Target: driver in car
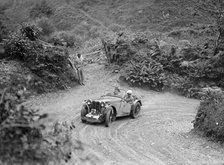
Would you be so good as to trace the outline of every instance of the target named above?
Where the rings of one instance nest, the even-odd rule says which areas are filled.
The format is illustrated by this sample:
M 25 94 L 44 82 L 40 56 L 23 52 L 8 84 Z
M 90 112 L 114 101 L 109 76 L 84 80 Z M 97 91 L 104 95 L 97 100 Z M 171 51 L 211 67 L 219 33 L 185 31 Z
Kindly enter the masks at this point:
M 134 97 L 132 95 L 132 90 L 128 90 L 124 97 L 124 100 L 128 103 L 132 104 L 134 101 Z

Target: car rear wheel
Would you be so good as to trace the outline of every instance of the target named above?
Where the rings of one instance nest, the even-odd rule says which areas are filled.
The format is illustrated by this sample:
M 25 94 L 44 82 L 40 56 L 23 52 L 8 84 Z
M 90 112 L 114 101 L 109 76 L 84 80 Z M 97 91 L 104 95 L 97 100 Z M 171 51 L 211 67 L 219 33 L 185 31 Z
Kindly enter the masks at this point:
M 88 110 L 86 106 L 83 106 L 81 110 L 81 120 L 84 124 L 86 121 L 84 118 L 88 112 Z
M 108 108 L 108 110 L 106 114 L 105 124 L 106 128 L 107 126 L 108 128 L 113 120 L 113 109 L 112 108 Z
M 132 110 L 131 111 L 130 115 L 133 119 L 138 117 L 139 115 L 140 109 L 141 111 L 141 106 L 139 102 L 137 102 L 134 106 Z

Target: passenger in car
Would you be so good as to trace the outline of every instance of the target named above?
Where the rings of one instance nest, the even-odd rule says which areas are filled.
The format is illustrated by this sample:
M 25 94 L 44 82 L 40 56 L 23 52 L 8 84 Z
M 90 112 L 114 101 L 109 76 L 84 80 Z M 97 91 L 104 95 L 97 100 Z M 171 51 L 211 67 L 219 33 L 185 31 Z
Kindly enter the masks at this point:
M 119 88 L 117 86 L 116 88 L 115 86 L 114 91 L 113 93 L 108 93 L 104 96 L 119 96 L 120 92 L 121 92 Z
M 120 89 L 117 87 L 115 87 L 113 94 L 114 96 L 118 96 L 120 92 Z

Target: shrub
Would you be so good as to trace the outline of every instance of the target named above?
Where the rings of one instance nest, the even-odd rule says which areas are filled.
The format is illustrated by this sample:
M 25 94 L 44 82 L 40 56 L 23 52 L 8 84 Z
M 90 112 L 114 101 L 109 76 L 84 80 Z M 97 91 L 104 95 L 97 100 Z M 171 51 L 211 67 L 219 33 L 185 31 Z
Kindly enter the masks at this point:
M 132 84 L 145 85 L 151 88 L 151 89 L 160 90 L 163 88 L 166 81 L 166 78 L 164 73 L 163 66 L 159 63 L 152 59 L 150 59 L 146 57 L 138 56 L 138 55 L 134 57 L 133 60 L 126 64 L 127 66 L 124 70 L 125 74 L 123 75 L 125 79 L 131 82 Z
M 166 87 L 165 88 L 169 90 L 171 89 L 172 90 L 176 91 L 177 93 L 189 98 L 196 98 L 200 99 L 200 91 L 201 87 L 197 84 L 190 78 L 186 76 L 181 76 L 177 74 L 168 74 L 170 75 L 166 75 L 167 80 L 165 84 Z
M 199 53 L 203 50 L 199 47 L 187 46 L 189 47 L 184 48 L 181 50 L 181 54 L 183 58 L 183 60 L 190 61 L 195 60 L 201 57 L 200 56 L 201 54 Z
M 222 142 L 224 142 L 224 95 L 222 92 L 213 90 L 208 90 L 210 91 L 205 92 L 205 96 L 206 96 L 203 101 L 201 101 L 198 111 L 195 118 L 194 125 L 194 129 L 198 131 L 203 132 L 203 134 L 209 137 L 211 137 Z
M 10 39 L 5 43 L 5 50 L 6 54 L 9 59 L 16 59 L 21 61 L 25 63 L 28 68 L 37 76 L 43 81 L 43 84 L 47 84 L 48 89 L 45 90 L 61 89 L 65 89 L 70 85 L 72 85 L 75 79 L 74 74 L 72 69 L 69 65 L 69 60 L 68 51 L 65 49 L 44 44 L 37 39 L 37 32 L 32 28 L 28 26 L 24 26 L 26 27 L 21 27 L 20 31 L 16 33 L 11 35 Z M 32 29 L 32 30 L 27 33 L 27 29 Z
M 16 35 L 17 38 L 22 37 L 24 37 L 32 41 L 33 41 L 37 40 L 41 31 L 41 29 L 35 25 L 31 24 L 25 24 L 27 23 L 21 25 L 23 26 L 20 27 L 18 32 L 13 35 Z
M 66 33 L 62 33 L 61 32 L 60 37 L 64 42 L 66 42 L 68 47 L 79 46 L 80 46 L 80 42 L 78 36 L 77 38 L 71 34 Z
M 47 17 L 49 17 L 54 14 L 54 10 L 50 7 L 46 1 L 47 0 L 42 0 L 41 3 L 37 3 L 36 5 L 31 8 L 30 13 L 30 17 L 33 18 L 40 18 L 44 16 Z
M 213 53 L 212 48 L 205 45 L 205 47 L 193 46 L 189 43 L 181 49 L 180 54 L 177 54 L 176 48 L 174 46 L 170 46 L 170 51 L 164 50 L 162 46 L 159 46 L 158 41 L 149 39 L 151 38 L 143 34 L 128 35 L 125 33 L 118 33 L 114 38 L 114 40 L 103 41 L 103 45 L 107 56 L 108 62 L 123 67 L 120 69 L 124 78 L 132 83 L 147 86 L 153 89 L 161 89 L 168 88 L 175 89 L 179 93 L 188 97 L 201 98 L 198 94 L 201 88 L 198 84 L 201 82 L 215 82 L 216 85 L 223 85 L 224 67 L 223 69 L 224 53 L 220 51 L 219 53 L 214 56 Z
M 0 109 L 1 113 L 0 124 L 0 152 L 1 156 L 0 158 L 2 162 L 6 162 L 10 164 L 19 163 L 25 162 L 23 161 L 29 162 L 32 160 L 42 161 L 45 162 L 46 160 L 46 154 L 44 150 L 40 150 L 42 139 L 42 135 L 41 131 L 44 127 L 39 121 L 47 115 L 39 115 L 36 111 L 27 109 L 23 106 L 19 105 L 21 101 L 18 96 L 19 91 L 17 92 L 15 88 L 11 88 L 3 92 L 5 93 L 1 93 Z
M 78 152 L 79 154 L 74 156 L 73 160 L 75 160 L 81 164 L 84 162 L 93 161 L 93 158 L 87 157 L 81 157 L 81 153 L 84 152 L 83 144 L 79 141 L 72 139 L 72 129 L 75 128 L 74 123 L 62 122 L 63 123 L 56 122 L 53 126 L 52 130 L 45 131 L 45 126 L 42 120 L 46 118 L 47 114 L 40 115 L 37 110 L 29 109 L 21 105 L 22 101 L 18 95 L 23 95 L 21 91 L 17 88 L 11 87 L 0 93 L 0 112 L 1 110 L 0 119 L 0 162 L 4 164 L 41 164 L 45 165 L 52 164 L 63 164 L 63 162 L 68 162 L 72 157 L 72 153 Z

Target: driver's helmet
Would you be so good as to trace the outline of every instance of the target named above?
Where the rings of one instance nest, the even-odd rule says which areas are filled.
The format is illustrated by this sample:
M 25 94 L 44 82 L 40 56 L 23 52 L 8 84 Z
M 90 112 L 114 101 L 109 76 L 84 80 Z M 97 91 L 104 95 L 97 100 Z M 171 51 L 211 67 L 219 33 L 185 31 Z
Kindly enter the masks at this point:
M 132 95 L 130 94 L 132 94 L 132 90 L 128 90 L 127 93 L 128 94 Z

